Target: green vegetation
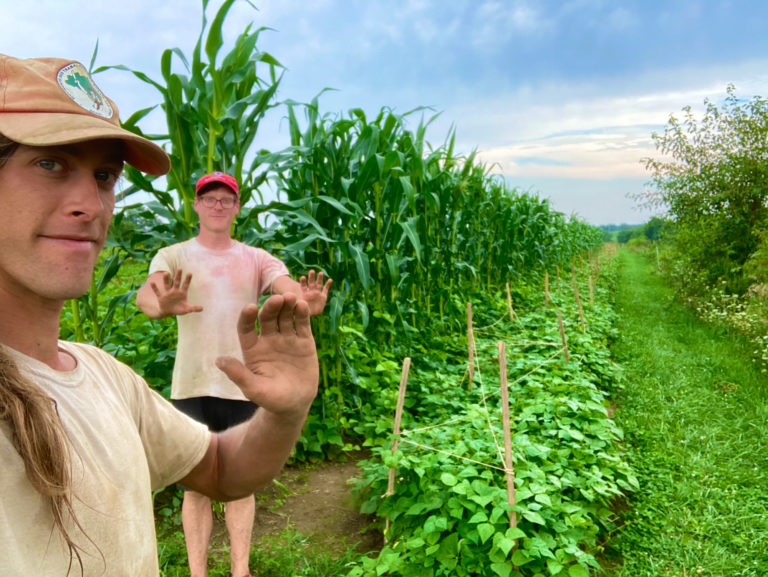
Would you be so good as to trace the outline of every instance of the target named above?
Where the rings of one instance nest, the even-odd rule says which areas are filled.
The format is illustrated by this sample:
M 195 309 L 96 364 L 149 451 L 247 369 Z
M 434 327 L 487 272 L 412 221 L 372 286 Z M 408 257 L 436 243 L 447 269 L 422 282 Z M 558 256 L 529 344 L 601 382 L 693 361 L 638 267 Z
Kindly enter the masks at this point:
M 751 354 L 768 358 L 758 305 L 748 310 L 731 296 L 763 281 L 765 260 L 760 133 L 765 106 L 760 98 L 746 105 L 730 95 L 723 110 L 711 106 L 701 126 L 689 114 L 682 125 L 674 119 L 657 143 L 676 163 L 649 162 L 662 202 L 670 207 L 670 220 L 612 232 L 630 245 L 656 244 L 655 267 L 690 292 L 720 297 L 692 301 L 702 315 L 751 331 L 752 344 L 719 327 L 702 327 L 633 253 L 623 252 L 619 282 L 608 255 L 596 257 L 604 232 L 552 210 L 546 201 L 508 187 L 472 154 L 456 152 L 454 131 L 434 146 L 426 134 L 433 118 L 422 109 L 399 115 L 386 108 L 371 117 L 358 108 L 336 115 L 322 114 L 319 95 L 309 103 L 274 100 L 281 77 L 279 61 L 256 48 L 260 31 L 248 26 L 224 55 L 221 29 L 234 0 L 225 0 L 210 23 L 204 20 L 192 58 L 172 48 L 161 56 L 162 81 L 130 71 L 158 89 L 169 132 L 155 137 L 167 142 L 174 169 L 167 179 L 149 179 L 129 168 L 126 199 L 141 189 L 154 200 L 118 211 L 90 293 L 66 306 L 62 316 L 62 337 L 96 343 L 136 369 L 154 387 L 166 395 L 175 353 L 175 321 L 153 322 L 137 311 L 133 298 L 155 250 L 196 232 L 190 207 L 195 179 L 216 167 L 235 173 L 243 184 L 243 209 L 235 224 L 235 236 L 281 256 L 297 276 L 314 267 L 335 280 L 327 312 L 313 322 L 320 355 L 322 386 L 292 459 L 305 464 L 364 447 L 369 453 L 354 491 L 363 511 L 375 514 L 388 542 L 381 552 L 361 558 L 351 550 L 337 558 L 292 531 L 254 552 L 252 566 L 258 575 L 368 575 L 543 577 L 706 575 L 756 577 L 765 567 L 766 411 L 758 364 L 746 361 Z M 162 575 L 181 575 L 186 563 L 176 492 L 168 489 L 155 495 Z M 507 504 L 496 345 L 506 344 L 517 504 Z M 260 119 L 272 107 L 284 107 L 290 131 L 289 146 L 276 152 L 253 147 Z M 398 450 L 392 453 L 392 425 L 402 361 L 413 359 Z M 473 303 L 476 353 L 475 376 L 468 379 L 466 304 Z M 564 359 L 557 315 L 562 316 L 570 357 Z M 149 109 L 131 115 L 125 125 L 136 131 Z M 623 377 L 609 355 L 609 348 L 625 366 Z M 388 494 L 389 469 L 397 470 L 392 494 Z M 515 320 L 509 318 L 506 287 L 514 304 Z M 612 308 L 614 281 L 620 317 Z M 278 199 L 264 202 L 267 186 Z
M 663 134 L 653 134 L 657 149 L 665 156 L 658 159 L 646 159 L 646 165 L 651 172 L 654 189 L 647 200 L 652 204 L 666 208 L 674 225 L 667 236 L 672 251 L 670 260 L 681 285 L 699 292 L 724 282 L 727 292 L 741 294 L 751 285 L 768 279 L 763 265 L 768 221 L 768 166 L 765 161 L 768 150 L 768 101 L 759 96 L 747 101 L 737 97 L 731 85 L 721 106 L 705 100 L 705 113 L 698 118 L 690 107 L 684 107 L 682 121 L 672 116 Z
M 622 434 L 608 415 L 608 392 L 615 386 L 617 377 L 605 347 L 612 330 L 613 313 L 606 301 L 609 293 L 605 275 L 595 303 L 586 305 L 585 326 L 581 325 L 573 285 L 585 293 L 593 271 L 588 267 L 578 270 L 576 277 L 554 289 L 547 305 L 543 290 L 529 291 L 526 299 L 515 298 L 515 322 L 510 321 L 506 300 L 500 295 L 483 300 L 475 307 L 478 372 L 473 383 L 466 382 L 467 352 L 450 344 L 455 338 L 432 338 L 430 349 L 419 353 L 408 385 L 400 446 L 394 455 L 390 454 L 391 442 L 373 444 L 373 458 L 360 464 L 364 472 L 356 490 L 363 499 L 362 510 L 390 523 L 385 535 L 389 542 L 375 558 L 367 558 L 348 575 L 456 576 L 471 575 L 518 577 L 542 574 L 585 577 L 599 565 L 594 557 L 600 542 L 615 526 L 611 503 L 636 488 L 636 482 L 618 447 Z M 498 342 L 506 343 L 516 494 L 516 506 L 508 507 L 501 442 L 503 437 L 497 349 Z M 568 340 L 569 362 L 565 362 L 557 322 L 558 314 L 562 315 Z M 389 467 L 396 469 L 397 480 L 391 497 L 386 495 Z M 390 429 L 394 405 L 387 421 L 376 424 Z M 516 527 L 510 527 L 510 511 L 516 513 Z
M 631 496 L 620 536 L 611 543 L 612 552 L 621 554 L 622 566 L 605 574 L 620 577 L 658 577 L 692 575 L 707 577 L 762 577 L 768 570 L 768 522 L 764 500 L 768 487 L 768 394 L 760 368 L 750 361 L 751 346 L 732 331 L 700 322 L 692 311 L 675 302 L 674 294 L 653 271 L 653 266 L 637 254 L 624 251 L 621 257 L 622 264 L 616 299 L 619 323 L 612 351 L 624 368 L 624 384 L 617 398 L 616 420 L 625 432 L 631 462 L 638 476 L 640 489 Z
M 133 170 L 127 171 L 128 197 L 140 189 L 155 199 L 143 205 L 129 206 L 117 213 L 111 231 L 109 256 L 97 272 L 92 291 L 72 305 L 62 319 L 64 336 L 96 342 L 135 368 L 162 392 L 170 380 L 175 336 L 173 322 L 152 323 L 136 312 L 131 291 L 143 280 L 133 264 L 146 263 L 161 246 L 187 238 L 194 230 L 190 207 L 194 180 L 215 166 L 232 171 L 244 179 L 241 212 L 235 224 L 236 236 L 280 256 L 296 276 L 317 268 L 335 280 L 326 314 L 315 320 L 314 331 L 321 348 L 321 389 L 294 458 L 303 461 L 327 457 L 357 446 L 365 439 L 367 423 L 376 422 L 382 411 L 380 399 L 388 383 L 380 379 L 380 367 L 395 363 L 428 341 L 424 332 L 461 330 L 464 304 L 478 294 L 497 292 L 509 282 L 515 286 L 557 266 L 565 267 L 600 243 L 600 230 L 551 210 L 548 202 L 509 188 L 471 155 L 456 154 L 453 133 L 438 147 L 426 139 L 430 120 L 422 117 L 413 131 L 406 122 L 419 111 L 398 116 L 385 108 L 371 120 L 359 108 L 339 116 L 322 115 L 318 98 L 307 104 L 274 102 L 278 60 L 257 49 L 258 33 L 246 28 L 229 52 L 222 54 L 222 29 L 233 0 L 224 1 L 211 22 L 204 21 L 191 60 L 178 49 L 167 49 L 161 57 L 162 82 L 135 70 L 132 74 L 158 88 L 169 132 L 155 137 L 167 141 L 173 167 L 170 178 L 150 180 Z M 252 150 L 253 133 L 267 109 L 285 105 L 290 127 L 290 146 L 277 152 Z M 108 298 L 104 290 L 109 279 L 117 279 L 121 263 L 131 266 L 129 290 Z M 268 182 L 279 199 L 262 205 L 260 188 Z M 135 131 L 148 110 L 136 112 L 126 124 Z M 188 74 L 174 73 L 171 64 L 192 62 Z M 266 66 L 267 81 L 256 73 Z

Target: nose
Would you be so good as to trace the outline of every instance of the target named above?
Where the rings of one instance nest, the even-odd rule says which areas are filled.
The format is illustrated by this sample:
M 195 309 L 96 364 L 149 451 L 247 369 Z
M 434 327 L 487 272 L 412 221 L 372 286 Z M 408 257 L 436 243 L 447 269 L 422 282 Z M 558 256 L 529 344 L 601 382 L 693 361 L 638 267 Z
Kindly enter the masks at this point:
M 70 189 L 67 194 L 66 209 L 68 213 L 82 220 L 90 221 L 100 216 L 107 210 L 111 211 L 111 205 L 107 202 L 106 193 L 100 186 L 100 182 L 92 175 L 86 175 L 84 174 L 73 181 Z

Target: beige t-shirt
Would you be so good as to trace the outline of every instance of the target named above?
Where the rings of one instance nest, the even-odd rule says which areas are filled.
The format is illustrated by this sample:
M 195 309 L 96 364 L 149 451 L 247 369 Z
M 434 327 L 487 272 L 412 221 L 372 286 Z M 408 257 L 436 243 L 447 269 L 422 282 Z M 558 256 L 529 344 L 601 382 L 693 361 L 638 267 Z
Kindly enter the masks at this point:
M 240 390 L 215 364 L 216 357 L 227 355 L 242 359 L 237 330 L 237 322 L 242 308 L 249 303 L 257 303 L 260 296 L 268 290 L 277 277 L 290 274 L 284 263 L 265 251 L 236 241 L 229 250 L 214 250 L 204 247 L 195 238 L 160 249 L 150 264 L 149 275 L 161 271 L 174 275 L 178 268 L 193 275 L 188 294 L 188 303 L 203 306 L 203 311 L 178 316 L 178 344 L 173 374 L 171 397 L 177 399 L 204 396 L 238 400 L 247 400 Z
M 88 536 L 72 526 L 70 533 L 81 546 L 86 576 L 157 577 L 159 571 L 151 492 L 183 478 L 202 458 L 210 442 L 210 434 L 205 427 L 177 411 L 130 369 L 106 353 L 92 346 L 61 341 L 59 346 L 77 359 L 77 366 L 73 371 L 59 372 L 38 361 L 5 347 L 24 376 L 44 389 L 57 403 L 58 411 L 70 439 L 75 514 Z M 54 531 L 50 505 L 29 483 L 22 460 L 11 442 L 9 424 L 2 420 L 0 427 L 0 573 L 4 576 L 39 575 L 66 576 L 70 555 L 59 533 Z M 80 575 L 80 568 L 75 559 L 70 575 Z

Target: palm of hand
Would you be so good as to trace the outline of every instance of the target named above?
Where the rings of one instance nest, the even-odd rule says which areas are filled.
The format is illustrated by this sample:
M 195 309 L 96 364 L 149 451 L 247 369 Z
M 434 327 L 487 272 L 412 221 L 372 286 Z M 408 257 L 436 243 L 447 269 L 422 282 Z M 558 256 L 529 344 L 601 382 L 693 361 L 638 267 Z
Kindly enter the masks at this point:
M 319 315 L 324 309 L 326 305 L 329 291 L 333 281 L 329 278 L 324 284 L 323 279 L 323 271 L 316 274 L 313 269 L 307 276 L 300 279 L 300 284 L 303 298 L 309 306 L 311 316 Z
M 192 278 L 192 274 L 187 274 L 185 278 L 180 268 L 171 280 L 170 274 L 164 274 L 162 286 L 151 282 L 152 288 L 157 298 L 158 304 L 163 314 L 168 315 L 180 315 L 202 311 L 202 306 L 190 305 L 188 302 L 188 291 Z
M 287 413 L 306 410 L 316 394 L 319 377 L 318 361 L 314 339 L 311 332 L 308 307 L 296 303 L 293 295 L 285 298 L 290 303 L 278 310 L 271 304 L 277 300 L 272 296 L 258 315 L 261 332 L 255 330 L 256 306 L 251 304 L 244 310 L 240 320 L 239 333 L 244 365 L 248 370 L 244 379 L 238 383 L 246 397 L 266 409 L 276 413 Z

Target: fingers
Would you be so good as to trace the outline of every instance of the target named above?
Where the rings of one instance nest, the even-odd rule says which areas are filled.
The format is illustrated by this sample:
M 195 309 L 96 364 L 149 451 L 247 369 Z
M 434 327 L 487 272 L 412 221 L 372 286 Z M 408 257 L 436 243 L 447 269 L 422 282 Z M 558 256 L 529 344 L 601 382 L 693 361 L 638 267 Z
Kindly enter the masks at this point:
M 252 376 L 252 372 L 248 370 L 246 366 L 239 360 L 233 357 L 218 357 L 215 362 L 217 367 L 225 373 L 228 377 L 231 380 L 239 386 L 244 387 Z
M 169 292 L 173 290 L 180 290 L 187 293 L 193 277 L 192 273 L 185 275 L 184 274 L 182 269 L 177 269 L 172 278 L 169 272 L 163 272 L 163 281 L 162 285 L 164 290 L 162 292 L 159 287 L 154 281 L 150 281 L 150 285 L 155 293 L 158 297 L 163 292 Z
M 288 293 L 284 295 L 274 295 L 265 302 L 263 307 L 259 312 L 258 318 L 262 335 L 267 336 L 278 333 L 288 336 L 294 334 L 301 338 L 312 337 L 310 318 L 310 306 L 306 301 L 297 299 L 295 295 Z
M 185 293 L 188 292 L 189 287 L 192 279 L 192 273 L 188 273 L 190 274 L 187 274 L 183 281 L 181 285 L 181 290 L 185 292 Z
M 333 280 L 329 278 L 323 287 L 322 292 L 326 295 L 329 291 L 333 282 Z
M 311 317 L 309 305 L 304 301 L 298 301 L 295 307 L 293 320 L 296 333 L 299 338 L 311 338 L 312 334 L 310 318 Z
M 279 332 L 284 335 L 291 335 L 294 331 L 294 313 L 296 306 L 297 299 L 296 299 L 295 295 L 291 294 L 291 298 L 287 299 L 284 298 L 284 302 L 279 312 L 277 319 Z
M 283 295 L 273 295 L 267 299 L 259 313 L 258 318 L 261 329 L 261 334 L 267 336 L 276 333 L 284 333 L 288 334 L 294 331 L 293 324 L 293 316 L 297 301 L 297 296 L 291 293 L 287 293 Z
M 240 340 L 240 346 L 244 349 L 255 345 L 259 338 L 259 333 L 256 329 L 256 321 L 259 316 L 259 307 L 252 303 L 244 306 L 237 320 L 237 335 Z
M 324 278 L 324 273 L 321 271 L 316 273 L 316 270 L 310 270 L 307 276 L 302 276 L 300 279 L 300 283 L 303 290 L 314 289 L 321 290 L 322 287 L 323 292 L 327 292 L 331 286 L 332 280 L 329 278 L 325 285 L 323 284 Z

